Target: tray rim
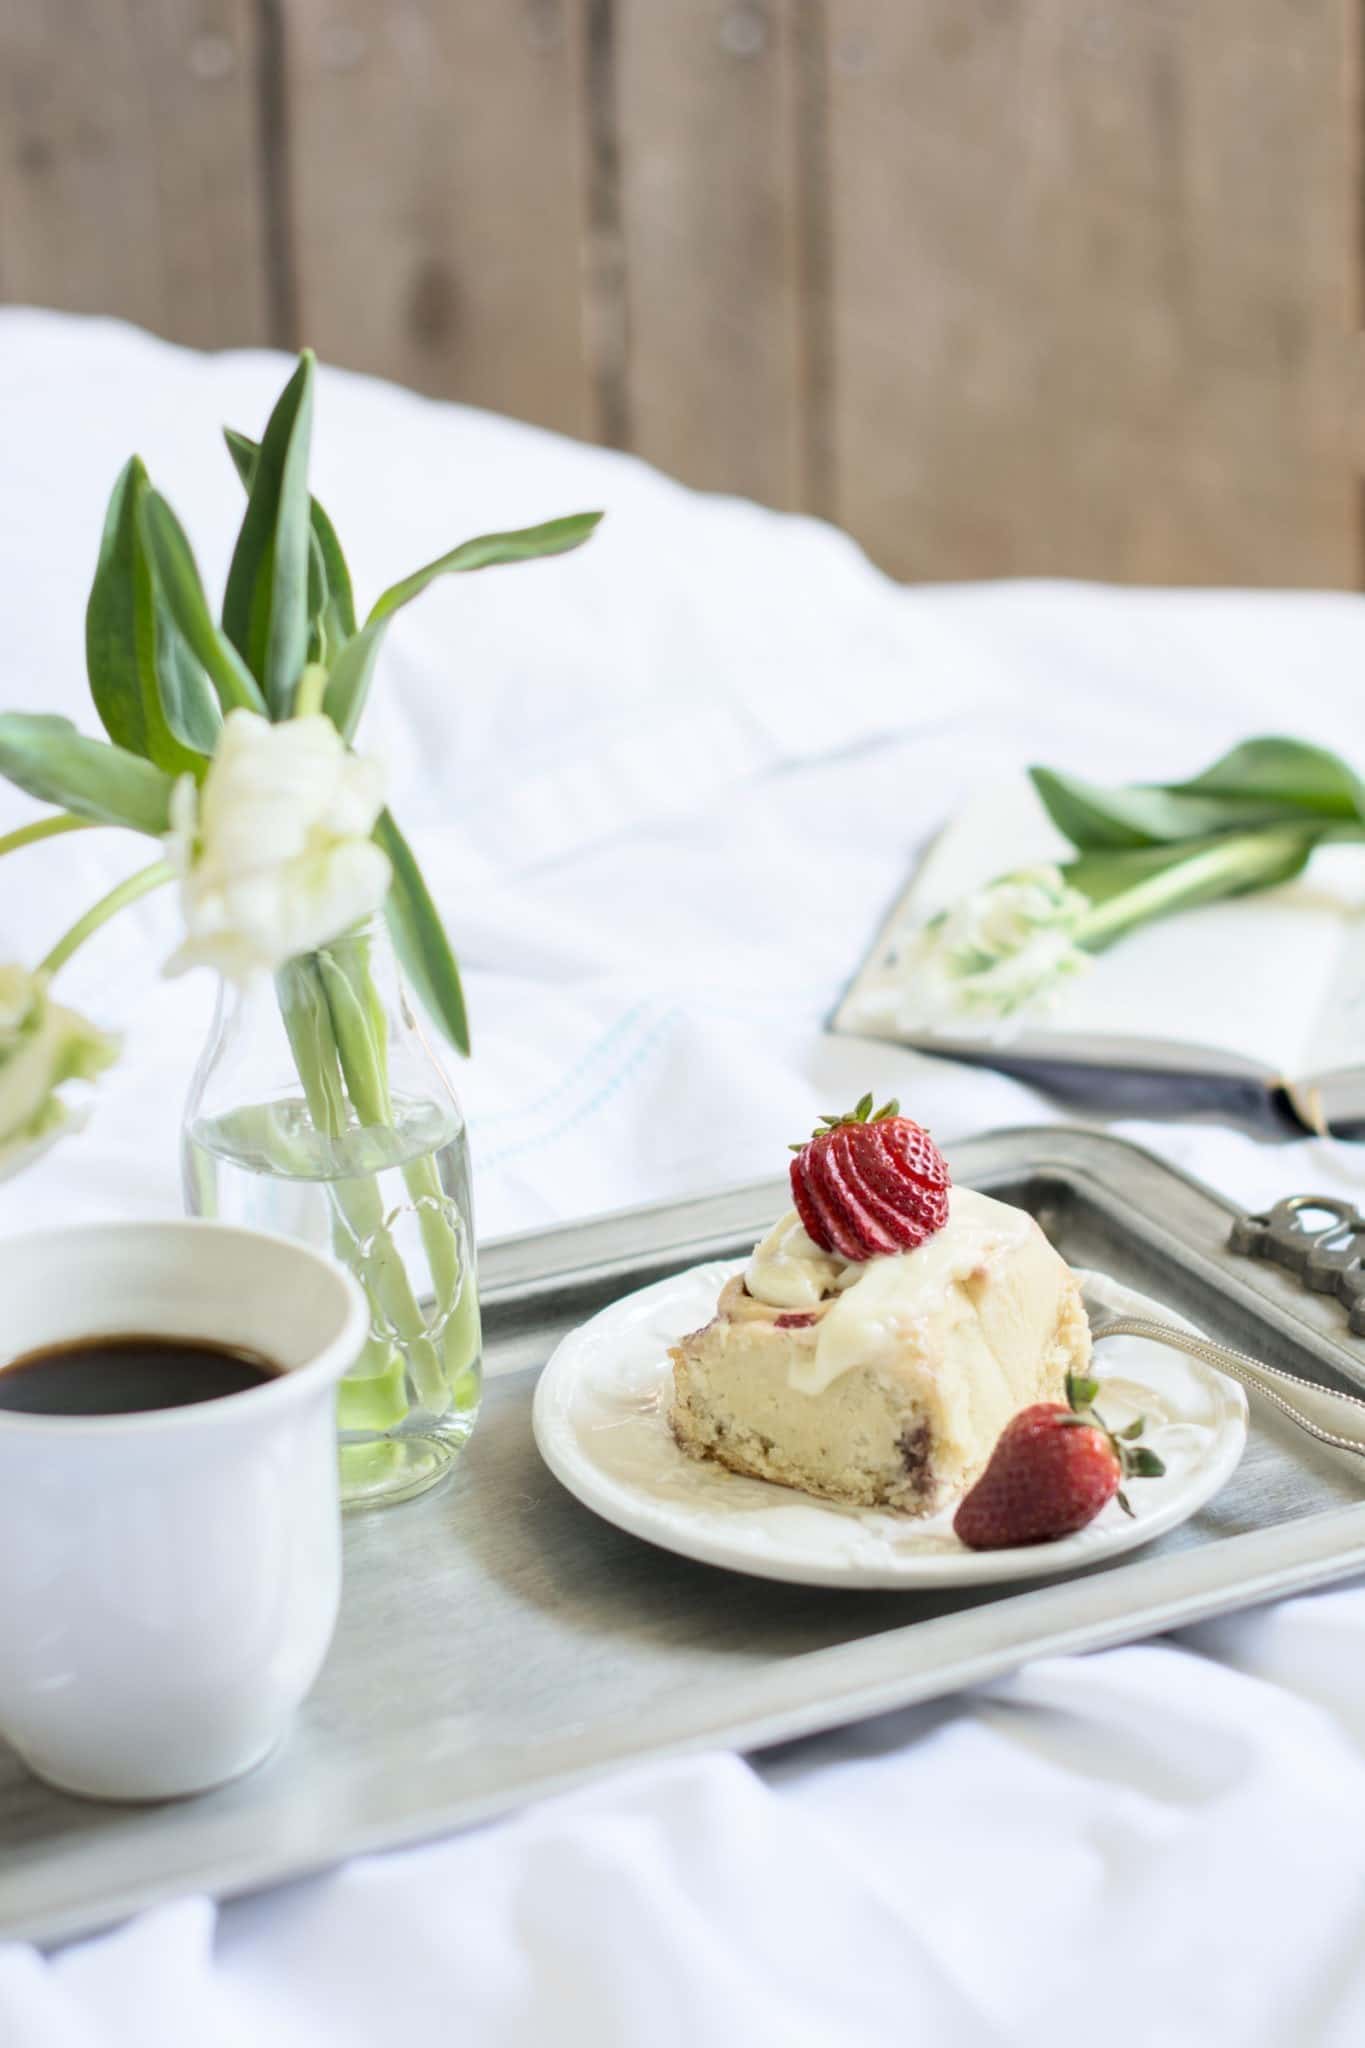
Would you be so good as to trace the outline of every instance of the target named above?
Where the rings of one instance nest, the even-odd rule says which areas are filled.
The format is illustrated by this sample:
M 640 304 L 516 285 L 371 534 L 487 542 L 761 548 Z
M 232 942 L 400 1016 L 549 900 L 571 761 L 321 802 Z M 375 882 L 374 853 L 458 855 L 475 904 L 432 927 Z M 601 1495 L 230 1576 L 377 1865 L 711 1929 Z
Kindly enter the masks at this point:
M 1134 1556 L 1083 1572 L 1003 1590 L 997 1599 L 763 1663 L 740 1674 L 700 1724 L 689 1700 L 666 1700 L 651 1717 L 605 1715 L 592 1723 L 593 1754 L 585 1754 L 582 1728 L 537 1746 L 532 1766 L 516 1785 L 438 1795 L 419 1809 L 373 1818 L 356 1814 L 329 1832 L 273 1848 L 267 1827 L 243 1846 L 207 1848 L 197 1875 L 128 1871 L 96 1901 L 90 1895 L 7 1917 L 0 1938 L 54 1944 L 94 1932 L 195 1890 L 227 1898 L 305 1877 L 354 1856 L 393 1850 L 475 1826 L 628 1768 L 719 1748 L 751 1752 L 993 1681 L 1030 1659 L 1109 1648 L 1350 1576 L 1365 1567 L 1365 1499 L 1166 1554 Z M 1296 1311 L 1322 1297 L 1296 1297 L 1287 1276 L 1226 1252 L 1227 1224 L 1238 1211 L 1225 1197 L 1133 1142 L 1076 1125 L 1042 1125 L 994 1131 L 947 1149 L 961 1178 L 1049 1174 L 1103 1188 L 1106 1161 L 1203 1213 L 1196 1247 L 1159 1216 L 1145 1215 L 1138 1237 L 1202 1270 L 1205 1281 L 1363 1385 L 1365 1365 L 1321 1323 Z M 672 1266 L 764 1223 L 781 1182 L 770 1179 L 656 1203 L 489 1242 L 483 1249 L 486 1299 L 528 1299 L 571 1276 L 604 1278 L 620 1265 L 642 1274 L 650 1257 Z M 906 1642 L 933 1630 L 934 1657 L 906 1669 Z M 992 1618 L 990 1644 L 978 1642 L 983 1606 Z M 623 1231 L 636 1239 L 630 1252 L 618 1249 Z

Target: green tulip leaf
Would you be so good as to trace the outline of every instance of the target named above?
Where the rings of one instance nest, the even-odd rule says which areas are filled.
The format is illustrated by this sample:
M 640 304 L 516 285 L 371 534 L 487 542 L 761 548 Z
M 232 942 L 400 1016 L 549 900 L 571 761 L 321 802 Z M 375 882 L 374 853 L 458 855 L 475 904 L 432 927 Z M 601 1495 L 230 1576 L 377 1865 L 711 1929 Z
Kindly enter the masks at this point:
M 1243 796 L 1203 794 L 1176 787 L 1133 785 L 1108 789 L 1037 766 L 1028 772 L 1053 823 L 1081 853 L 1154 847 L 1229 831 L 1239 831 L 1297 818 L 1313 823 L 1322 823 L 1321 809 L 1250 792 Z
M 322 559 L 329 601 L 336 614 L 341 633 L 345 637 L 353 636 L 357 628 L 357 623 L 349 571 L 337 534 L 327 513 L 316 500 L 312 500 L 310 517 L 313 531 Z
M 460 545 L 387 589 L 371 608 L 367 624 L 392 615 L 444 574 L 473 570 L 551 556 L 577 548 L 589 539 L 604 516 L 600 511 L 564 517 L 529 528 L 477 537 Z
M 86 659 L 92 699 L 103 726 L 115 744 L 173 773 L 203 774 L 217 724 L 217 707 L 202 670 L 188 658 L 176 667 L 168 702 L 163 684 L 164 638 L 153 577 L 139 528 L 139 506 L 149 486 L 144 464 L 134 456 L 120 473 L 111 495 L 86 613 Z M 207 734 L 207 746 L 190 735 Z
M 309 597 L 310 633 L 308 659 L 329 665 L 336 652 L 358 630 L 349 570 L 333 524 L 317 498 L 310 498 L 310 552 Z M 250 493 L 260 446 L 246 436 L 227 428 L 223 434 L 238 475 Z
M 467 1014 L 458 967 L 441 920 L 413 854 L 388 810 L 382 812 L 373 837 L 389 858 L 393 878 L 387 901 L 388 920 L 398 958 L 419 1000 L 453 1046 L 466 1056 L 470 1050 Z
M 1365 818 L 1365 789 L 1359 776 L 1337 755 L 1312 745 L 1282 737 L 1261 737 L 1240 744 L 1191 781 L 1170 786 L 1174 794 L 1212 797 L 1226 801 L 1271 802 L 1345 821 Z
M 33 797 L 83 817 L 130 828 L 158 838 L 168 830 L 170 798 L 175 778 L 150 761 L 126 749 L 81 735 L 70 721 L 57 715 L 16 713 L 0 713 L 0 773 Z
M 1155 847 L 1226 832 L 1240 832 L 1291 821 L 1314 827 L 1330 822 L 1353 828 L 1365 823 L 1365 786 L 1348 764 L 1331 752 L 1291 739 L 1262 736 L 1240 744 L 1197 776 L 1181 782 L 1106 788 L 1038 766 L 1029 771 L 1035 787 L 1053 822 L 1082 854 Z
M 603 515 L 595 512 L 564 517 L 535 527 L 476 538 L 462 544 L 386 590 L 372 607 L 364 628 L 344 646 L 332 666 L 324 707 L 346 739 L 353 739 L 364 706 L 380 645 L 389 619 L 439 577 L 545 557 L 579 547 L 592 535 Z
M 199 757 L 197 773 L 202 774 L 216 746 L 222 723 L 221 706 L 202 664 L 194 656 L 176 626 L 165 603 L 158 592 L 156 599 L 156 627 L 154 655 L 159 696 L 166 721 L 174 737 Z
M 187 537 L 168 503 L 149 487 L 141 500 L 139 516 L 142 535 L 164 605 L 190 652 L 205 669 L 224 713 L 238 707 L 265 714 L 265 703 L 252 675 L 233 646 L 214 621 Z
M 222 626 L 263 691 L 272 718 L 289 716 L 297 680 L 307 659 L 310 633 L 308 598 L 310 538 L 309 497 L 307 477 L 311 434 L 314 357 L 305 350 L 269 419 L 255 462 L 248 502 L 228 574 L 223 607 Z
M 1040 767 L 1029 769 L 1034 786 L 1055 826 L 1082 852 L 1144 848 L 1204 835 L 1217 830 L 1224 812 L 1216 800 L 1175 798 L 1163 789 L 1136 786 L 1108 789 Z
M 345 739 L 353 741 L 367 697 L 374 668 L 389 621 L 385 618 L 368 624 L 342 647 L 332 663 L 323 702 L 325 711 Z

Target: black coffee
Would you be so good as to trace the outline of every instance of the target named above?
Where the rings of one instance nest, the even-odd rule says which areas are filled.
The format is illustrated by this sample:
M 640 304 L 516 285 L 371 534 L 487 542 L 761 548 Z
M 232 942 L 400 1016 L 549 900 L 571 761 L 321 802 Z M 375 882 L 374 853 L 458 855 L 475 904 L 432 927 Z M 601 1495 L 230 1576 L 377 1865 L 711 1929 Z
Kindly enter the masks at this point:
M 259 1354 L 214 1343 L 141 1335 L 83 1339 L 27 1353 L 0 1369 L 0 1410 L 50 1416 L 93 1416 L 137 1413 L 189 1405 L 256 1388 L 278 1376 L 279 1369 Z

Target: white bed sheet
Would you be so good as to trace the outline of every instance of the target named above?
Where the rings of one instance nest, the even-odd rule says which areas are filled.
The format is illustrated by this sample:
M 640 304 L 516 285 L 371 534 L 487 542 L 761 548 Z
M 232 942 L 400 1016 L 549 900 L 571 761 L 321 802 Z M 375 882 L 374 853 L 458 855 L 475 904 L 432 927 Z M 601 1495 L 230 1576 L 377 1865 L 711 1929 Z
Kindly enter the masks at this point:
M 917 847 L 966 792 L 1035 758 L 1108 778 L 1192 769 L 1246 733 L 1286 729 L 1356 753 L 1365 676 L 1365 602 L 1334 595 L 1123 592 L 1062 583 L 899 589 L 830 528 L 684 490 L 636 461 L 334 371 L 321 378 L 314 477 L 348 547 L 361 598 L 466 534 L 601 505 L 608 522 L 579 556 L 440 584 L 392 629 L 366 741 L 389 757 L 395 810 L 416 842 L 465 964 L 477 1049 L 456 1079 L 471 1117 L 484 1236 L 775 1172 L 814 1111 L 869 1088 L 894 1093 L 942 1139 L 1056 1112 L 1007 1079 L 822 1036 L 821 1023 Z M 631 1775 L 494 1828 L 222 1908 L 188 1900 L 51 1960 L 0 1946 L 0 2048 L 336 2048 L 409 2039 L 484 2044 L 881 2043 L 1356 2043 L 1365 2023 L 1365 1588 L 1351 1586 L 1105 1656 L 1043 1664 L 981 1692 L 806 1743 L 757 1766 L 723 1756 Z M 266 353 L 195 357 L 112 323 L 0 312 L 0 613 L 5 623 L 4 707 L 61 710 L 88 725 L 81 615 L 109 483 L 133 445 L 185 519 L 212 585 L 224 569 L 237 504 L 218 424 L 257 429 L 288 366 Z M 83 953 L 63 989 L 129 1035 L 88 1131 L 0 1192 L 0 1224 L 176 1210 L 176 1119 L 211 998 L 205 978 L 160 982 L 172 906 L 150 900 Z M 1267 1144 L 1209 1124 L 1119 1125 L 1247 1204 L 1305 1185 L 1361 1192 L 1365 1165 L 1355 1148 Z M 95 833 L 16 857 L 0 870 L 0 957 L 30 960 L 139 849 Z M 0 831 L 32 810 L 0 788 Z

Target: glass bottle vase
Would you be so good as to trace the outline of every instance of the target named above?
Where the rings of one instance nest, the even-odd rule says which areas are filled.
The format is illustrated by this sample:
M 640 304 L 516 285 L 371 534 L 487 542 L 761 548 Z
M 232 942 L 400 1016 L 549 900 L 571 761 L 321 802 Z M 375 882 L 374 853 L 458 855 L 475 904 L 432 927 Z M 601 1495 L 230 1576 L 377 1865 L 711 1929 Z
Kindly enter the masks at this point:
M 457 1100 L 413 1013 L 382 918 L 242 989 L 222 983 L 211 1032 L 192 1081 L 183 1123 L 182 1166 L 187 1210 L 328 1248 L 360 1281 L 371 1306 L 370 1340 L 338 1390 L 342 1500 L 352 1506 L 399 1501 L 422 1493 L 443 1478 L 475 1424 L 482 1391 L 481 1339 L 467 1137 Z

